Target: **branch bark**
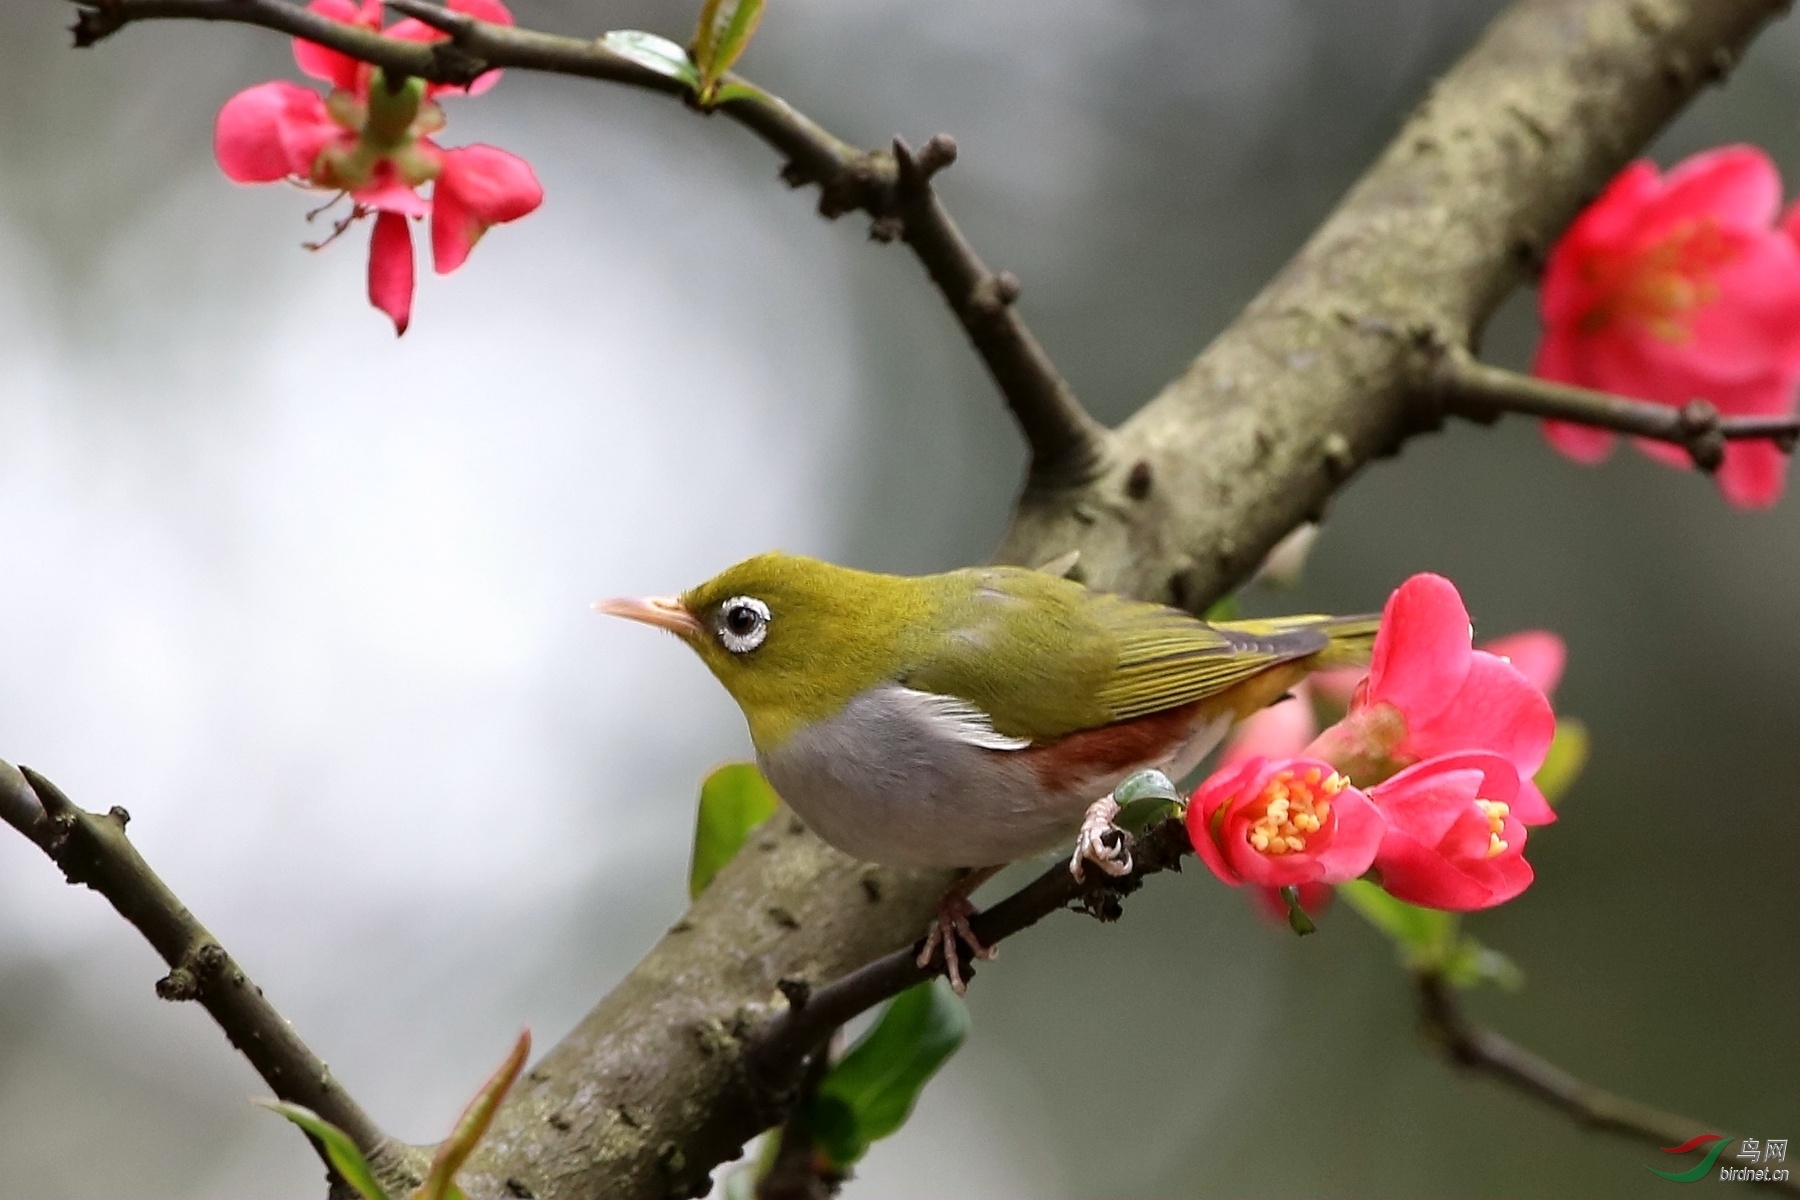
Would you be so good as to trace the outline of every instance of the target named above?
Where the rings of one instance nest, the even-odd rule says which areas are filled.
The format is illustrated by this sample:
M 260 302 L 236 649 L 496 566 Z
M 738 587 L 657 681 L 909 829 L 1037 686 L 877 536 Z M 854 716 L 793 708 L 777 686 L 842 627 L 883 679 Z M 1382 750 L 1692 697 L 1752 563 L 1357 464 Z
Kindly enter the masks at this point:
M 1727 440 L 1766 438 L 1790 454 L 1800 433 L 1800 417 L 1722 417 L 1714 404 L 1698 398 L 1678 408 L 1549 381 L 1485 364 L 1461 349 L 1452 349 L 1439 364 L 1435 383 L 1445 411 L 1487 424 L 1505 413 L 1516 413 L 1571 422 L 1681 445 L 1699 468 L 1712 471 L 1721 464 Z
M 1717 1133 L 1717 1127 L 1658 1110 L 1579 1079 L 1500 1034 L 1471 1021 L 1462 1010 L 1455 988 L 1436 974 L 1423 973 L 1414 977 L 1424 1029 L 1454 1064 L 1465 1069 L 1481 1072 L 1554 1108 L 1588 1129 L 1626 1137 L 1660 1149 L 1684 1144 L 1693 1138 Z M 1800 1182 L 1789 1180 L 1750 1181 L 1790 1195 L 1800 1195 Z
M 386 1135 L 341 1086 L 245 972 L 144 861 L 124 833 L 130 815 L 119 806 L 102 815 L 81 810 L 52 783 L 35 772 L 0 762 L 0 817 L 37 845 L 64 873 L 71 884 L 82 884 L 101 894 L 148 941 L 171 969 L 156 985 L 157 996 L 170 1001 L 198 1001 L 279 1098 L 308 1107 L 350 1135 L 383 1179 L 410 1189 L 419 1182 L 423 1156 Z

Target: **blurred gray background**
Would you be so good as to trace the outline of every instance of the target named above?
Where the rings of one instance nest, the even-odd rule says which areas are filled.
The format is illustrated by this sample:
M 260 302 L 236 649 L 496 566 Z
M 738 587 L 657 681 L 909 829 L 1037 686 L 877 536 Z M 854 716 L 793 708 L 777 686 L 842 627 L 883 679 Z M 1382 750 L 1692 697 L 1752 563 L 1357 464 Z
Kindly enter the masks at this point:
M 437 1137 L 522 1024 L 551 1045 L 680 913 L 696 780 L 748 746 L 732 703 L 677 644 L 587 611 L 597 595 L 675 589 L 775 545 L 887 570 L 931 570 L 984 559 L 1002 529 L 1023 456 L 1004 411 L 913 260 L 865 242 L 861 220 L 826 225 L 775 181 L 776 160 L 738 128 L 623 89 L 513 74 L 483 100 L 451 102 L 446 144 L 490 140 L 532 160 L 549 197 L 538 215 L 493 231 L 457 276 L 421 278 L 414 329 L 399 343 L 362 297 L 366 231 L 310 256 L 300 192 L 229 185 L 209 156 L 212 115 L 237 88 L 295 74 L 284 37 L 198 24 L 132 28 L 92 52 L 68 51 L 63 3 L 5 0 L 0 25 L 0 756 L 37 766 L 88 807 L 129 806 L 137 843 L 383 1123 L 411 1140 Z M 1757 515 L 1729 510 L 1706 482 L 1621 453 L 1597 470 L 1555 458 L 1528 423 L 1423 438 L 1341 494 L 1303 587 L 1260 606 L 1366 610 L 1421 568 L 1456 578 L 1484 635 L 1547 625 L 1572 649 L 1560 706 L 1591 723 L 1595 760 L 1555 826 L 1532 836 L 1538 885 L 1472 926 L 1525 967 L 1526 991 L 1473 997 L 1478 1014 L 1578 1074 L 1747 1137 L 1800 1133 L 1800 980 L 1796 848 L 1800 843 L 1800 501 Z M 954 132 L 964 152 L 942 189 L 985 257 L 1025 280 L 1023 311 L 1092 408 L 1118 421 L 1183 366 L 1285 258 L 1499 5 L 1485 0 L 775 0 L 743 69 L 854 141 Z M 1343 910 L 1301 943 L 1195 869 L 1146 889 L 1117 927 L 1061 916 L 1011 944 L 970 995 L 976 1032 L 900 1135 L 871 1152 L 848 1196 L 1638 1196 L 1678 1190 L 1644 1172 L 1655 1151 L 1586 1134 L 1519 1097 L 1453 1074 L 1418 1043 L 1406 984 L 1383 941 Z M 160 964 L 108 908 L 10 833 L 0 837 L 0 1197 L 316 1197 L 322 1170 L 298 1136 L 244 1099 L 264 1091 L 198 1009 L 155 1000 Z M 1655 148 L 1662 161 L 1729 139 L 1761 143 L 1799 184 L 1800 37 L 1787 21 Z M 519 0 L 522 22 L 577 34 L 639 26 L 684 39 L 694 4 Z M 1490 358 L 1521 365 L 1535 337 L 1530 296 L 1518 297 L 1489 335 Z

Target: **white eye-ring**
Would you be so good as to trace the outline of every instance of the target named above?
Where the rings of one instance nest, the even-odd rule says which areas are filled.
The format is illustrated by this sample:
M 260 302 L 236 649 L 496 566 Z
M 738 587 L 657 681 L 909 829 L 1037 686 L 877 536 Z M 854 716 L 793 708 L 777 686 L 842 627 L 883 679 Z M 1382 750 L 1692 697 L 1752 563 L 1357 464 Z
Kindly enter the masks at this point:
M 770 619 L 770 610 L 763 601 L 751 596 L 739 596 L 726 600 L 718 609 L 717 632 L 721 642 L 731 653 L 742 654 L 752 651 L 762 644 L 766 636 Z

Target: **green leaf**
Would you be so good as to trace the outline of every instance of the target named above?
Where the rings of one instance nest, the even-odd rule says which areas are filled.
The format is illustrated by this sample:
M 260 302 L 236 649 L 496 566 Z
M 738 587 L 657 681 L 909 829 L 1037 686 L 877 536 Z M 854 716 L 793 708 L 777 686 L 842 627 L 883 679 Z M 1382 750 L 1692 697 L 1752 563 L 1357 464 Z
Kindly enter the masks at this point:
M 1179 794 L 1167 775 L 1155 769 L 1143 769 L 1128 776 L 1113 790 L 1113 796 L 1120 808 L 1114 824 L 1134 834 L 1139 833 L 1176 811 L 1180 804 Z
M 1458 923 L 1456 914 L 1411 905 L 1395 898 L 1370 881 L 1358 879 L 1339 884 L 1339 896 L 1368 921 L 1394 941 L 1408 966 L 1418 969 L 1438 969 L 1454 944 Z
M 1544 762 L 1534 776 L 1534 780 L 1548 802 L 1554 807 L 1579 777 L 1586 764 L 1590 747 L 1590 734 L 1584 723 L 1575 718 L 1562 718 L 1557 721 L 1554 737 Z
M 1456 987 L 1465 988 L 1491 982 L 1509 991 L 1518 991 L 1524 984 L 1523 972 L 1508 956 L 1485 945 L 1474 938 L 1464 935 L 1445 957 L 1439 969 L 1446 980 Z
M 697 26 L 694 41 L 693 59 L 699 70 L 699 97 L 703 104 L 717 103 L 717 84 L 743 53 L 762 16 L 765 0 L 705 0 Z
M 942 978 L 910 988 L 892 1001 L 882 1016 L 827 1075 L 802 1117 L 807 1130 L 838 1167 L 846 1168 L 858 1161 L 871 1143 L 893 1133 L 903 1125 L 926 1083 L 964 1040 L 969 1026 L 968 1011 Z
M 605 33 L 599 40 L 603 48 L 648 70 L 684 84 L 692 90 L 698 91 L 700 84 L 699 74 L 683 48 L 670 40 L 648 32 L 636 30 L 618 30 Z
M 1236 619 L 1240 613 L 1236 593 L 1231 593 L 1221 598 L 1209 607 L 1203 615 L 1203 619 L 1210 622 L 1227 621 Z
M 690 898 L 697 896 L 735 855 L 753 830 L 771 815 L 779 805 L 779 798 L 753 763 L 734 763 L 720 767 L 707 776 L 701 788 L 689 882 Z
M 253 1102 L 283 1116 L 312 1136 L 322 1145 L 333 1168 L 364 1200 L 388 1200 L 387 1195 L 377 1180 L 360 1150 L 345 1132 L 320 1117 L 310 1109 L 300 1105 L 268 1099 L 257 1099 Z
M 464 1200 L 463 1194 L 453 1181 L 455 1175 L 480 1143 L 502 1102 L 523 1069 L 530 1053 L 531 1041 L 529 1030 L 524 1030 L 501 1065 L 483 1085 L 459 1118 L 451 1134 L 439 1145 L 424 1182 L 410 1200 Z
M 750 83 L 740 80 L 734 80 L 722 84 L 716 88 L 711 101 L 718 106 L 734 100 L 770 100 L 770 94 Z

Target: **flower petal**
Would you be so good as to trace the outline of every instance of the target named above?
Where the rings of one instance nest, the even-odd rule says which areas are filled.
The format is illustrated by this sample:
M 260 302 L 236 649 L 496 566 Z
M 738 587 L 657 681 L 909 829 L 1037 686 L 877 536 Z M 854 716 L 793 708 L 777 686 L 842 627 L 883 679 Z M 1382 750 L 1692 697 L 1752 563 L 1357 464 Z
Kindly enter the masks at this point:
M 1791 456 L 1782 452 L 1768 439 L 1735 440 L 1727 444 L 1724 461 L 1716 475 L 1719 489 L 1729 503 L 1739 508 L 1760 509 L 1772 507 L 1781 497 Z
M 1328 843 L 1316 856 L 1318 870 L 1316 880 L 1335 884 L 1359 877 L 1372 865 L 1387 830 L 1387 823 L 1375 806 L 1363 793 L 1354 788 L 1344 788 L 1333 798 L 1331 819 L 1334 823 Z
M 394 322 L 397 336 L 404 334 L 410 322 L 410 312 L 415 280 L 414 258 L 407 218 L 396 212 L 382 211 L 377 216 L 371 242 L 368 276 L 368 293 L 371 304 L 389 316 Z
M 477 144 L 443 152 L 441 172 L 434 187 L 431 237 L 435 268 L 440 275 L 452 272 L 464 262 L 476 242 L 491 224 L 518 219 L 535 210 L 542 203 L 543 191 L 527 161 L 493 147 Z
M 1693 155 L 1672 168 L 1664 179 L 1662 193 L 1648 204 L 1638 234 L 1652 239 L 1661 237 L 1671 226 L 1701 216 L 1710 217 L 1726 227 L 1752 230 L 1769 228 L 1780 208 L 1781 184 L 1779 175 L 1768 154 L 1756 146 L 1740 144 L 1720 147 Z
M 294 39 L 294 53 L 297 64 L 303 73 L 348 91 L 360 92 L 368 74 L 363 63 L 334 49 L 301 39 Z M 380 30 L 382 5 L 378 1 L 359 5 L 350 0 L 313 0 L 307 7 L 309 11 L 334 20 L 372 30 Z
M 1525 630 L 1494 639 L 1481 646 L 1481 650 L 1508 661 L 1521 673 L 1530 684 L 1548 697 L 1553 694 L 1564 672 L 1567 652 L 1565 643 L 1561 637 L 1547 630 Z
M 1307 687 L 1304 681 L 1293 689 L 1292 695 L 1250 715 L 1234 728 L 1221 756 L 1220 770 L 1254 757 L 1271 759 L 1296 757 L 1312 741 L 1318 730 Z
M 1491 902 L 1492 891 L 1452 865 L 1432 848 L 1405 834 L 1391 830 L 1383 842 L 1375 864 L 1380 874 L 1383 888 L 1396 898 L 1412 904 L 1452 911 L 1469 911 L 1488 906 Z
M 1512 664 L 1484 651 L 1473 651 L 1464 684 L 1445 708 L 1423 720 L 1409 719 L 1400 753 L 1417 760 L 1462 751 L 1487 751 L 1510 761 L 1521 776 L 1529 776 L 1541 765 L 1555 734 L 1555 716 L 1546 698 Z
M 1432 574 L 1417 574 L 1406 580 L 1387 601 L 1373 650 L 1366 699 L 1367 706 L 1388 702 L 1405 715 L 1409 728 L 1414 722 L 1428 719 L 1449 704 L 1461 687 L 1469 669 L 1472 641 L 1470 618 L 1455 587 L 1445 578 Z
M 272 81 L 240 92 L 224 104 L 215 123 L 214 153 L 225 175 L 238 182 L 272 182 L 292 176 L 308 177 L 321 149 L 337 132 L 321 97 L 311 89 L 287 81 Z

